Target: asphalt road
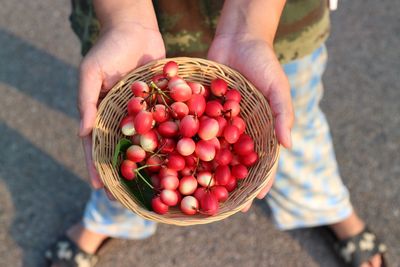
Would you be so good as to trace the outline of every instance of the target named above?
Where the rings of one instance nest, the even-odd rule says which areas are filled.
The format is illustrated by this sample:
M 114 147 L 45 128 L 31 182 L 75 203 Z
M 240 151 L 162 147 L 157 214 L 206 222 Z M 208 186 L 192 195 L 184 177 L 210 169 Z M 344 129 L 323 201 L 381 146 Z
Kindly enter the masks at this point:
M 0 266 L 16 266 L 37 267 L 44 266 L 43 250 L 73 223 L 79 220 L 90 191 L 89 186 L 84 182 L 86 175 L 79 141 L 76 135 L 78 116 L 75 106 L 78 64 L 80 59 L 79 44 L 68 24 L 69 4 L 68 0 L 10 1 L 0 0 L 0 224 Z M 339 10 L 333 13 L 332 35 L 328 42 L 330 58 L 324 79 L 326 92 L 322 104 L 331 126 L 337 156 L 344 182 L 349 187 L 353 204 L 364 219 L 386 242 L 390 249 L 389 259 L 393 266 L 400 266 L 400 182 L 400 88 L 399 84 L 400 66 L 400 0 L 379 1 L 366 0 L 362 1 L 342 1 Z M 113 240 L 101 253 L 100 266 L 288 266 L 340 266 L 318 231 L 314 229 L 281 232 L 275 229 L 265 203 L 260 201 L 246 214 L 237 214 L 226 220 L 208 225 L 186 228 L 159 225 L 157 234 L 149 239 L 140 241 Z

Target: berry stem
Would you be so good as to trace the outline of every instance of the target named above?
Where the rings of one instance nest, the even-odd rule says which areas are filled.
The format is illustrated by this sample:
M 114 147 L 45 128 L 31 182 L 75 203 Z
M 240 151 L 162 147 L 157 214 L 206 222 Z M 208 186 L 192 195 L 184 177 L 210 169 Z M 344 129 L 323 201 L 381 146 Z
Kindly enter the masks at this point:
M 136 173 L 149 187 L 154 190 L 154 187 L 143 177 L 139 171 L 140 168 L 139 168 L 135 171 Z M 148 166 L 150 166 L 149 164 Z

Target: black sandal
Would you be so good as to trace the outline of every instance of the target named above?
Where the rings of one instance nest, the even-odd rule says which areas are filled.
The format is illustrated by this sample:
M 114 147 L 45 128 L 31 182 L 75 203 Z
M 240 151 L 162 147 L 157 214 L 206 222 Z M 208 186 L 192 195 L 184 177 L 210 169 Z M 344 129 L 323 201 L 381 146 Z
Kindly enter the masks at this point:
M 95 254 L 90 254 L 85 252 L 78 247 L 75 242 L 71 240 L 71 239 L 64 235 L 57 240 L 55 244 L 54 244 L 45 252 L 45 256 L 48 262 L 48 266 L 51 266 L 52 263 L 56 263 L 63 267 L 94 267 L 98 260 L 98 256 Z
M 358 267 L 364 262 L 368 262 L 375 254 L 380 254 L 382 259 L 381 267 L 389 267 L 384 255 L 387 250 L 386 245 L 379 240 L 376 235 L 367 227 L 359 234 L 350 238 L 343 240 L 339 240 L 333 232 L 329 227 L 322 227 L 322 231 L 326 234 L 323 236 L 327 237 L 329 243 L 331 244 L 338 257 L 342 260 L 344 265 L 348 267 Z

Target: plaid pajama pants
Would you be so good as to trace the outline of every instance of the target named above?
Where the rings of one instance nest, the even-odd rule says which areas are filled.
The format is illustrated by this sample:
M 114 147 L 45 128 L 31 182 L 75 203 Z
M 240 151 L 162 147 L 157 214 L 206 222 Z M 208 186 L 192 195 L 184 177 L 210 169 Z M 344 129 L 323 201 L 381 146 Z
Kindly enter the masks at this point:
M 308 56 L 283 65 L 284 70 L 289 79 L 291 87 L 291 94 L 295 112 L 295 124 L 292 130 L 293 147 L 290 151 L 282 149 L 275 182 L 266 199 L 272 211 L 273 219 L 277 227 L 282 230 L 331 224 L 347 218 L 352 212 L 348 191 L 343 184 L 339 174 L 328 125 L 325 117 L 319 106 L 323 93 L 323 87 L 321 78 L 325 68 L 327 57 L 326 47 L 323 45 Z M 84 226 L 90 230 L 118 238 L 141 239 L 152 235 L 156 229 L 156 223 L 145 220 L 123 207 L 117 202 L 109 201 L 103 190 L 93 191 L 84 213 Z

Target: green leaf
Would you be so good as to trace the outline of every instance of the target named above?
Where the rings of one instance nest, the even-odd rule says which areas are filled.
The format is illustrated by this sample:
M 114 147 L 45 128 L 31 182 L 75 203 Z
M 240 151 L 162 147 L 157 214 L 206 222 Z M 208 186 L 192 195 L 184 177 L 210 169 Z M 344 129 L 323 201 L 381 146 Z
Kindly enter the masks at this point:
M 129 139 L 123 138 L 121 139 L 120 139 L 116 146 L 114 153 L 112 164 L 113 164 L 113 167 L 117 167 L 118 163 L 118 160 L 121 153 L 125 153 L 128 148 L 132 145 L 132 143 Z
M 134 180 L 128 181 L 122 178 L 121 179 L 123 183 L 127 186 L 129 190 L 132 194 L 138 201 L 142 203 L 143 207 L 147 208 L 148 210 L 152 210 L 151 205 L 151 201 L 154 195 L 155 195 L 155 191 L 139 177 L 136 177 Z M 141 171 L 140 172 L 143 177 L 147 182 L 151 183 L 149 177 L 145 172 Z

